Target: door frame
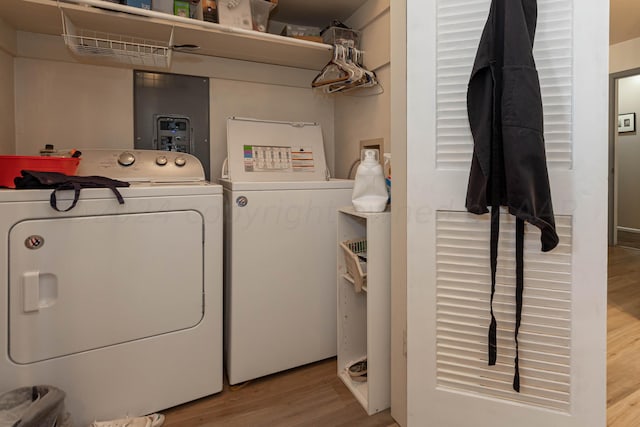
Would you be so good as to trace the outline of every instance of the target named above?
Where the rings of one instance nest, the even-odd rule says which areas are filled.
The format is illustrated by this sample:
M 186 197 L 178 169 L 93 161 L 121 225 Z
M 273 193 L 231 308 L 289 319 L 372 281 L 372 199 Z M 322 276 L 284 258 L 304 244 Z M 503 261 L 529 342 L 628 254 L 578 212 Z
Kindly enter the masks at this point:
M 608 165 L 608 179 L 608 245 L 613 246 L 617 244 L 618 206 L 617 200 L 618 190 L 618 178 L 616 142 L 617 138 L 617 120 L 618 102 L 619 98 L 618 93 L 618 80 L 636 75 L 640 75 L 640 67 L 609 74 L 609 124 L 610 122 L 608 148 L 609 146 Z

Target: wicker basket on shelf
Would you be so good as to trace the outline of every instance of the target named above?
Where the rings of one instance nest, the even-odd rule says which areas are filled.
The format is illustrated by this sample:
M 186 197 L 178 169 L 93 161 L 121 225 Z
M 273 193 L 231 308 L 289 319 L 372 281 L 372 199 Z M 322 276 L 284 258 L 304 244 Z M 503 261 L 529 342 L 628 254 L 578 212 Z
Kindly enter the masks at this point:
M 344 253 L 347 274 L 353 281 L 356 292 L 360 292 L 366 285 L 367 276 L 366 269 L 366 260 L 367 242 L 365 238 L 360 239 L 348 240 L 340 243 Z

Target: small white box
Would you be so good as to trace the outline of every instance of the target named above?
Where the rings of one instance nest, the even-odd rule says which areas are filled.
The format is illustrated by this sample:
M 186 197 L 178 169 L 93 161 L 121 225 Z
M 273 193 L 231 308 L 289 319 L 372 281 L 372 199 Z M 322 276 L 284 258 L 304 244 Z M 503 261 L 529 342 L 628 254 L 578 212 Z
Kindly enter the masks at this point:
M 243 29 L 252 30 L 253 28 L 250 0 L 217 0 L 217 7 L 219 22 L 220 24 Z

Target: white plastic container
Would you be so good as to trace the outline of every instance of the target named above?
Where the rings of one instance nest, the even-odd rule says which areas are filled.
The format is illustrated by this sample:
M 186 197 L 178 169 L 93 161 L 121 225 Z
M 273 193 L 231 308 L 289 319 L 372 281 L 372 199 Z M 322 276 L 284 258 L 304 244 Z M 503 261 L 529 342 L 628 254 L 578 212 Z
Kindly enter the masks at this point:
M 381 212 L 385 210 L 388 198 L 382 166 L 379 161 L 379 154 L 377 149 L 364 149 L 361 153 L 361 162 L 357 169 L 355 179 L 352 196 L 352 201 L 354 208 L 357 212 Z
M 272 9 L 276 7 L 276 3 L 266 0 L 251 0 L 251 13 L 252 17 L 253 29 L 254 30 L 262 32 L 266 32 L 268 25 L 269 15 Z

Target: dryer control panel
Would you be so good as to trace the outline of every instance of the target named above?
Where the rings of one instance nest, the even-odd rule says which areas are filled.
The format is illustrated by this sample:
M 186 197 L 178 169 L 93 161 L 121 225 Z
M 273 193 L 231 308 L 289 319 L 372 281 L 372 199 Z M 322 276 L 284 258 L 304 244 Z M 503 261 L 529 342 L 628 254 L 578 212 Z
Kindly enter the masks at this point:
M 201 162 L 194 156 L 187 153 L 162 151 L 163 150 L 138 150 L 124 149 L 120 150 L 102 149 L 79 149 L 82 153 L 81 160 L 77 171 L 77 175 L 86 176 L 96 175 L 131 182 L 161 182 L 165 183 L 178 182 L 205 182 L 205 177 Z

